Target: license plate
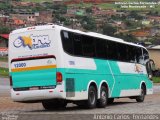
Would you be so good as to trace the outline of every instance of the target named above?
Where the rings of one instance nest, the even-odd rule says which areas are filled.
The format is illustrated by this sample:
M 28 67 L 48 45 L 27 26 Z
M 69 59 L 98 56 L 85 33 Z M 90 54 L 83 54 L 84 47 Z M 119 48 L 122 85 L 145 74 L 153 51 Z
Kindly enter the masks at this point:
M 30 88 L 28 89 L 30 90 L 39 90 L 39 87 L 32 87 Z

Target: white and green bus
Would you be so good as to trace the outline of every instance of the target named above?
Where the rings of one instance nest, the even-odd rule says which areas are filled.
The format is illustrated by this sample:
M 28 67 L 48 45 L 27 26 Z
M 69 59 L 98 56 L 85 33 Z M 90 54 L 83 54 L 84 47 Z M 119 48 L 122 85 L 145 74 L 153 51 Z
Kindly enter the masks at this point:
M 120 39 L 96 33 L 79 31 L 56 25 L 46 25 L 42 26 L 37 26 L 16 30 L 11 33 L 9 37 L 9 66 L 11 90 L 11 96 L 14 102 L 41 102 L 45 109 L 54 109 L 60 107 L 65 107 L 70 102 L 74 103 L 80 106 L 87 106 L 88 108 L 105 107 L 108 103 L 112 103 L 115 98 L 119 98 L 128 97 L 132 99 L 136 99 L 137 102 L 143 102 L 146 94 L 153 94 L 152 82 L 149 78 L 151 75 L 151 70 L 149 62 L 149 56 L 147 50 L 142 46 L 124 41 Z

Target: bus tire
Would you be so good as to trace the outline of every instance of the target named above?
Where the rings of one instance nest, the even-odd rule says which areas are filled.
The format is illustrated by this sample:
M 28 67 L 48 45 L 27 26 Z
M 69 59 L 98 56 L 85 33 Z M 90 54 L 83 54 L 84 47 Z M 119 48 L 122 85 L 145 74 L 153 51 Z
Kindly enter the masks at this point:
M 108 104 L 113 104 L 114 100 L 114 98 L 109 98 L 108 100 Z
M 106 87 L 104 86 L 102 86 L 100 92 L 100 99 L 98 101 L 98 105 L 97 103 L 98 107 L 102 108 L 106 107 L 108 100 L 108 91 Z
M 87 106 L 90 110 L 91 109 L 96 107 L 97 99 L 97 92 L 96 88 L 92 85 L 89 87 L 88 94 Z
M 63 108 L 65 108 L 67 104 L 68 103 L 64 100 L 45 100 L 47 101 L 42 101 L 42 103 L 43 107 L 47 110 L 53 110 Z
M 142 85 L 141 88 L 141 95 L 136 98 L 136 101 L 139 102 L 143 102 L 145 98 L 145 95 L 146 89 L 144 85 Z

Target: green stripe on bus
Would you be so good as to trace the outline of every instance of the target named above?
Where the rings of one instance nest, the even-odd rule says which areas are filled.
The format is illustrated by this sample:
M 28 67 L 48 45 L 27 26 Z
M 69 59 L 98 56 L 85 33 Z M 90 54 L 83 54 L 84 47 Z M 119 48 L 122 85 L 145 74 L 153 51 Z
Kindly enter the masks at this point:
M 96 69 L 96 70 L 79 69 L 67 68 L 48 69 L 46 70 L 37 70 L 25 72 L 21 72 L 15 73 L 14 72 L 10 73 L 12 76 L 13 82 L 13 86 L 14 88 L 19 87 L 26 87 L 40 85 L 38 86 L 55 85 L 56 83 L 56 71 L 60 72 L 63 74 L 63 78 L 64 82 L 67 78 L 71 78 L 74 79 L 75 82 L 74 83 L 75 91 L 79 91 L 79 92 L 83 91 L 87 91 L 87 87 L 89 82 L 93 79 L 96 83 L 98 88 L 99 87 L 102 80 L 106 80 L 110 89 L 111 97 L 119 97 L 120 95 L 121 90 L 139 89 L 140 88 L 140 84 L 142 80 L 146 82 L 147 88 L 152 88 L 152 85 L 150 81 L 147 76 L 148 75 L 142 74 L 128 74 L 121 73 L 117 63 L 116 61 L 99 60 L 95 59 Z M 65 91 L 66 89 L 66 85 L 64 90 Z M 112 72 L 109 70 L 112 69 Z

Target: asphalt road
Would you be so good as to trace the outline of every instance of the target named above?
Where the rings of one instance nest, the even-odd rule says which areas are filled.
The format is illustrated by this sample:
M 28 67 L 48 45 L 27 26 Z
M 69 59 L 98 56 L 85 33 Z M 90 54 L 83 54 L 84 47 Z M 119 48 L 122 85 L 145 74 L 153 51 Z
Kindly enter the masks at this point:
M 68 104 L 66 109 L 61 110 L 47 111 L 42 107 L 41 103 L 27 103 L 29 104 L 23 103 L 17 103 L 12 101 L 10 97 L 10 93 L 9 80 L 6 78 L 0 78 L 0 112 L 9 114 L 14 113 L 19 116 L 19 118 L 26 120 L 35 118 L 39 120 L 42 119 L 57 119 L 61 119 L 65 120 L 68 119 L 70 120 L 71 118 L 75 120 L 76 119 L 78 120 L 83 119 L 88 120 L 92 119 L 96 119 L 96 115 L 106 114 L 110 116 L 106 116 L 108 117 L 113 117 L 112 114 L 121 114 L 119 115 L 128 114 L 160 114 L 160 85 L 155 85 L 154 88 L 154 94 L 152 95 L 147 95 L 144 102 L 142 103 L 137 103 L 133 98 L 132 100 L 127 98 L 118 99 L 117 98 L 113 104 L 109 105 L 105 108 L 98 108 L 87 110 L 89 109 L 82 109 L 77 106 L 73 104 Z M 160 116 L 157 118 L 160 119 Z

